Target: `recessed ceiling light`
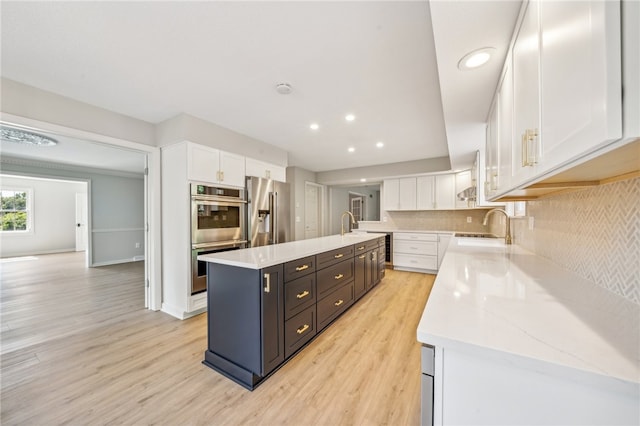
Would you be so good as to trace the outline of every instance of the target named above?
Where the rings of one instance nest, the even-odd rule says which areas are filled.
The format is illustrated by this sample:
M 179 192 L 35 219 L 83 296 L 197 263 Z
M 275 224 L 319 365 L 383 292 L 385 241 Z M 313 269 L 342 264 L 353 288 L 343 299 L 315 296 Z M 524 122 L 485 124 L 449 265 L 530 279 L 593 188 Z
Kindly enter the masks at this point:
M 319 125 L 316 123 L 311 123 L 309 127 L 310 127 L 311 130 L 317 130 L 319 129 Z
M 351 114 L 349 114 L 345 116 L 345 120 L 350 122 L 355 120 L 355 115 Z
M 382 142 L 377 142 L 376 145 L 377 148 L 382 148 L 384 145 L 384 143 Z
M 351 153 L 355 152 L 355 148 L 353 147 L 349 147 L 348 150 L 349 153 Z
M 487 63 L 496 49 L 491 47 L 487 47 L 485 48 L 477 49 L 465 55 L 458 63 L 458 68 L 461 70 L 468 70 L 477 68 Z
M 58 141 L 50 137 L 27 131 L 5 127 L 1 127 L 1 140 L 28 145 L 43 146 L 52 146 L 57 145 Z
M 361 177 L 360 182 L 365 182 L 368 180 L 366 178 L 362 178 Z

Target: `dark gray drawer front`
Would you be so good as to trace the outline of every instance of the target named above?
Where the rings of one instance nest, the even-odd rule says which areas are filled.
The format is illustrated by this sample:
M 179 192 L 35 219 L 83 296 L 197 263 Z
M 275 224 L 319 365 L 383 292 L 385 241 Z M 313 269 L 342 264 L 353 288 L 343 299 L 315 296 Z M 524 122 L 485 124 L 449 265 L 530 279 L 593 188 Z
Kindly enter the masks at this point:
M 321 330 L 353 304 L 355 299 L 354 294 L 354 287 L 353 282 L 351 282 L 342 286 L 322 300 L 317 303 L 318 330 Z
M 293 280 L 311 273 L 316 271 L 316 261 L 315 256 L 307 257 L 288 262 L 284 264 L 284 281 L 287 282 Z
M 385 237 L 380 237 L 378 240 L 378 244 L 379 246 L 384 248 L 386 243 L 386 241 Z
M 316 303 L 316 274 L 311 274 L 292 281 L 287 282 L 284 287 L 285 299 L 285 319 L 288 319 Z
M 354 274 L 354 260 L 352 256 L 350 258 L 332 266 L 326 268 L 317 272 L 317 295 L 318 301 L 330 293 L 336 288 L 346 282 L 353 280 Z
M 307 342 L 316 335 L 317 331 L 316 322 L 316 309 L 314 305 L 303 311 L 285 322 L 285 358 L 288 358 Z
M 357 256 L 362 253 L 363 253 L 367 250 L 366 247 L 366 243 L 361 243 L 354 245 L 354 252 L 356 256 Z
M 319 270 L 342 261 L 349 258 L 353 258 L 354 250 L 354 245 L 349 246 L 327 252 L 320 254 L 316 255 L 317 265 L 317 270 Z
M 374 249 L 378 249 L 379 245 L 379 240 L 377 239 L 369 241 L 366 242 L 366 251 L 369 251 Z

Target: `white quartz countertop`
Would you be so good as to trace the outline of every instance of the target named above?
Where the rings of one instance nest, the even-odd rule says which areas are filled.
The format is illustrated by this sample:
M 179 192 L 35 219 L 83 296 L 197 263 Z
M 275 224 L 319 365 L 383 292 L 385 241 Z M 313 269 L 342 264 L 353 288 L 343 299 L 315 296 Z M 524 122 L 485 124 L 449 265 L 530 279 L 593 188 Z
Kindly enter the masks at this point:
M 443 347 L 470 347 L 486 349 L 519 356 L 549 364 L 623 380 L 636 384 L 640 382 L 640 306 L 629 301 L 515 245 L 507 246 L 500 240 L 479 240 L 471 238 L 453 238 L 442 264 L 417 329 L 418 342 Z
M 260 269 L 298 259 L 347 246 L 361 243 L 383 237 L 384 233 L 353 232 L 343 235 L 334 235 L 330 236 L 271 245 L 204 255 L 198 256 L 198 260 L 253 269 Z

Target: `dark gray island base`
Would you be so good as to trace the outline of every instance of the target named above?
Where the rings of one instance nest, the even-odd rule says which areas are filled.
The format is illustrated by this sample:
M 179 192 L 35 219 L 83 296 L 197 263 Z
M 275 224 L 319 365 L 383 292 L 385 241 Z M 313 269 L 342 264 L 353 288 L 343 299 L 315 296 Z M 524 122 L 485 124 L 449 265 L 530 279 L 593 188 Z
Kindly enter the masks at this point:
M 251 391 L 314 339 L 325 328 L 381 280 L 384 274 L 385 237 L 372 237 L 366 241 L 260 269 L 254 269 L 211 262 L 207 263 L 208 348 L 204 355 L 203 363 Z

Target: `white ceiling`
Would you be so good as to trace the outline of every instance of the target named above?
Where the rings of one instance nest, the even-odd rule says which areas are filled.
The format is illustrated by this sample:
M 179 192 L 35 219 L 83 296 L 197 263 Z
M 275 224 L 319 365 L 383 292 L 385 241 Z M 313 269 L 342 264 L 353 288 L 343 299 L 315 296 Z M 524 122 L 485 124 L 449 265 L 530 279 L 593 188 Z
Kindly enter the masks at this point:
M 453 169 L 469 167 L 473 152 L 481 146 L 483 125 L 520 4 L 516 1 L 433 1 L 430 2 L 382 2 L 1 2 L 2 76 L 7 78 L 156 124 L 184 112 L 287 150 L 290 165 L 321 171 L 446 156 L 450 155 Z M 498 59 L 480 70 L 461 72 L 455 67 L 461 56 L 478 47 L 496 46 Z M 280 96 L 274 88 L 278 82 L 291 83 L 293 93 Z M 356 121 L 348 124 L 343 118 L 348 113 L 356 114 Z M 316 133 L 309 129 L 310 122 L 319 122 L 320 128 Z M 386 143 L 383 149 L 374 148 L 377 141 Z M 349 145 L 357 149 L 352 155 L 347 152 Z M 430 9 L 434 19 L 432 30 Z

